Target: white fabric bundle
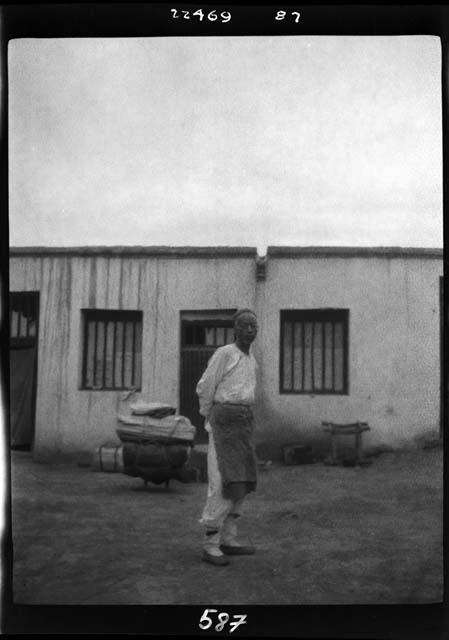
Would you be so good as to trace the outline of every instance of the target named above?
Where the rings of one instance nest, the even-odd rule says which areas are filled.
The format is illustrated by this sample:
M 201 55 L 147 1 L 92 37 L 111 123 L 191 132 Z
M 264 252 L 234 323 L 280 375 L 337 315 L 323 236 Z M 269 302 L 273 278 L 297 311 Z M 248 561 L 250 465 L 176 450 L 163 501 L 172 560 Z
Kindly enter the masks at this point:
M 155 438 L 160 437 L 169 438 L 173 438 L 191 441 L 194 439 L 196 430 L 187 417 L 183 416 L 169 416 L 159 419 L 153 418 L 146 415 L 136 416 L 138 415 L 127 415 L 119 414 L 118 419 L 122 424 L 134 427 L 140 427 L 140 430 L 132 430 L 138 435 Z

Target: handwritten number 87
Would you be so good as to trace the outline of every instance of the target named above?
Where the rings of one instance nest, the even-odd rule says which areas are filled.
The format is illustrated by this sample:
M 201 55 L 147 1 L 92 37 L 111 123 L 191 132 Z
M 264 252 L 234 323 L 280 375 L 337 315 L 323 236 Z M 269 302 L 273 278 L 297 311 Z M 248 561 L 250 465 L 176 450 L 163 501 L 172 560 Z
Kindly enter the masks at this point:
M 275 17 L 276 20 L 283 20 L 286 18 L 287 12 L 283 11 L 278 11 Z M 296 22 L 294 23 L 298 23 L 300 18 L 300 12 L 291 12 L 291 15 L 296 17 L 294 21 Z

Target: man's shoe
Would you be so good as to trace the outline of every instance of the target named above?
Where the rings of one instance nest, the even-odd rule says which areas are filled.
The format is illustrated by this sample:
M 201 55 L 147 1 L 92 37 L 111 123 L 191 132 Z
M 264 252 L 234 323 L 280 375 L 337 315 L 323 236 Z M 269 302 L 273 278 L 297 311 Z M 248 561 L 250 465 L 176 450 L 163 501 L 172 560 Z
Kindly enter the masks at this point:
M 255 548 L 251 546 L 235 545 L 225 545 L 220 545 L 220 550 L 226 555 L 252 555 L 256 552 Z
M 229 564 L 229 561 L 225 556 L 221 555 L 214 555 L 209 553 L 205 550 L 203 550 L 203 552 L 202 559 L 207 562 L 216 566 L 225 566 Z

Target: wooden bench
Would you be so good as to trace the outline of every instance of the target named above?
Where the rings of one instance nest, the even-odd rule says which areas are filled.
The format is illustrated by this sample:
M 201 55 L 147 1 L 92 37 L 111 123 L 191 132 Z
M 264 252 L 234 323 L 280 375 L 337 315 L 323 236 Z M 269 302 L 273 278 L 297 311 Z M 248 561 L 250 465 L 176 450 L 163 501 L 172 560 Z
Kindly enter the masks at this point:
M 322 421 L 322 425 L 325 431 L 329 432 L 331 437 L 331 450 L 330 463 L 335 465 L 338 463 L 337 450 L 337 440 L 338 436 L 355 435 L 355 442 L 356 460 L 357 464 L 363 464 L 362 437 L 362 432 L 370 430 L 368 423 L 364 422 L 358 422 L 342 424 Z

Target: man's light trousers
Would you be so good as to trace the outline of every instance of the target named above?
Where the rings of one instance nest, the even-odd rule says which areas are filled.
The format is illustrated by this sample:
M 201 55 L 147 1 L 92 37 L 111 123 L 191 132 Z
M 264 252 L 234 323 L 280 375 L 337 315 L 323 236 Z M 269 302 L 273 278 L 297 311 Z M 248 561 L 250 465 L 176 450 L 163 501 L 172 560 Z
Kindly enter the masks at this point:
M 209 442 L 207 458 L 208 468 L 208 486 L 207 499 L 200 522 L 206 529 L 203 547 L 210 553 L 215 553 L 219 552 L 219 544 L 235 545 L 237 532 L 236 521 L 240 515 L 243 502 L 243 498 L 237 501 L 224 498 L 222 492 L 222 480 L 218 465 L 214 440 L 212 431 L 208 422 L 205 427 L 209 434 Z

